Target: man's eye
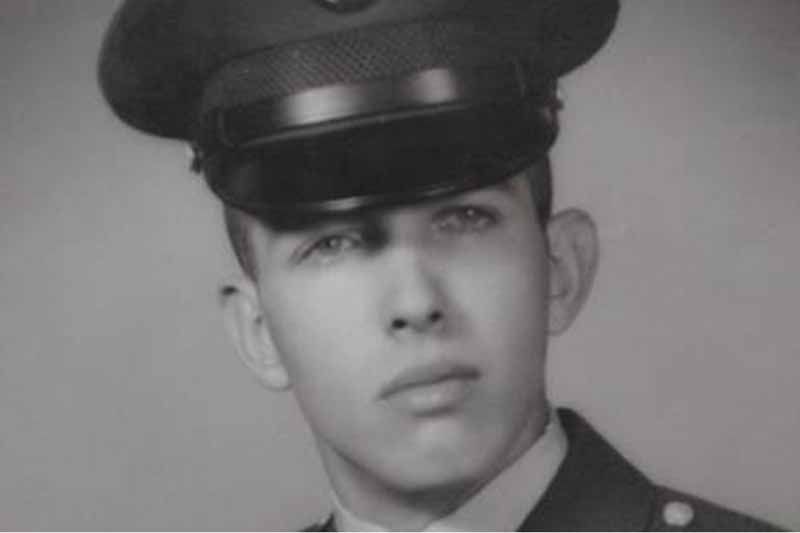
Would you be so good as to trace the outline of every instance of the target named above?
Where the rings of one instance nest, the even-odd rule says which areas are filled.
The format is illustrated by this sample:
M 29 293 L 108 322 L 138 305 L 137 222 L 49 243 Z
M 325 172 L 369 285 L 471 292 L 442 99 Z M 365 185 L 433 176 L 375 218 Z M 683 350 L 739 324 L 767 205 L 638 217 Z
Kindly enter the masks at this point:
M 361 246 L 361 239 L 354 235 L 338 234 L 333 235 L 327 235 L 313 242 L 301 255 L 301 260 L 311 259 L 327 263 L 337 258 L 350 250 Z
M 473 206 L 460 206 L 447 209 L 438 215 L 435 222 L 436 229 L 441 232 L 448 233 L 460 233 L 481 232 L 495 225 L 498 220 L 496 213 L 485 208 Z

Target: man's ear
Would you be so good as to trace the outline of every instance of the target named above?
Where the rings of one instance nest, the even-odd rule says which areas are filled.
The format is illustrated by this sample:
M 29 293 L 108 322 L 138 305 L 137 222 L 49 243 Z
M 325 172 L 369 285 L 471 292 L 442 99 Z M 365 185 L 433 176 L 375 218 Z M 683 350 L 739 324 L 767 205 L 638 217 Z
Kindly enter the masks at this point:
M 573 322 L 588 297 L 594 281 L 598 258 L 598 240 L 596 227 L 592 219 L 586 212 L 576 209 L 568 209 L 553 216 L 546 227 L 549 244 L 550 291 L 549 300 L 549 326 L 548 330 L 551 335 L 557 335 L 565 331 Z
M 235 346 L 239 357 L 264 385 L 273 390 L 287 390 L 291 385 L 288 374 L 282 362 L 265 319 L 255 283 L 245 276 L 239 276 L 222 284 L 219 290 L 219 301 L 223 314 L 226 328 Z

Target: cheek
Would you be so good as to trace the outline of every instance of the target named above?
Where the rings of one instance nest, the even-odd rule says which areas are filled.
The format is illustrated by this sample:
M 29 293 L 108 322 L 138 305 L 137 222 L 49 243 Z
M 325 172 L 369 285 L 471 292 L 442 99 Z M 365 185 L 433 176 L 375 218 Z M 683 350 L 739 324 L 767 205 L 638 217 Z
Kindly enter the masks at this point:
M 508 238 L 494 244 L 490 250 L 459 264 L 471 266 L 461 270 L 458 276 L 452 278 L 454 282 L 452 293 L 472 340 L 500 383 L 499 390 L 505 390 L 514 383 L 539 379 L 542 372 L 547 339 L 547 311 L 548 287 L 546 255 L 541 239 L 529 234 L 512 234 Z
M 548 274 L 545 250 L 540 236 L 521 231 L 512 231 L 502 239 L 490 241 L 487 245 L 470 250 L 466 256 L 456 258 L 451 265 L 452 294 L 460 311 L 475 317 L 474 325 L 481 328 L 484 334 L 506 336 L 515 332 L 528 333 L 542 326 L 546 314 L 548 290 Z
M 340 276 L 336 278 L 308 278 L 301 276 L 287 277 L 272 285 L 267 285 L 262 292 L 265 314 L 275 346 L 288 373 L 298 400 L 312 418 L 316 418 L 315 412 L 325 410 L 332 397 L 343 399 L 359 393 L 351 384 L 363 382 L 368 378 L 370 354 L 374 352 L 371 334 L 368 294 L 361 277 L 353 276 Z

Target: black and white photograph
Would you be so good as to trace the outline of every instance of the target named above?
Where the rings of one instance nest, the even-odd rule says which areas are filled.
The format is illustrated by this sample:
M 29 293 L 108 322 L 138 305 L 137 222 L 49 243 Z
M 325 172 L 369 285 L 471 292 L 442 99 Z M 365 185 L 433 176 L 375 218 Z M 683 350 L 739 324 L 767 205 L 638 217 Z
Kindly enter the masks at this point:
M 764 531 L 800 530 L 800 3 L 791 0 L 5 0 L 0 12 L 0 531 Z

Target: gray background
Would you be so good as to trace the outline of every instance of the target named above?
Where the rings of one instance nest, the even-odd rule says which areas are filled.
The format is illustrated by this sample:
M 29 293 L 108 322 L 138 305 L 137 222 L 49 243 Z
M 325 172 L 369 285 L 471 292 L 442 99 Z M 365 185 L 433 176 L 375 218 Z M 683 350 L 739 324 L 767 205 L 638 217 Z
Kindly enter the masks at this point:
M 93 79 L 95 53 L 114 4 L 106 0 L 4 1 L 0 11 L 0 527 L 16 529 L 248 529 L 304 526 L 325 510 L 327 488 L 305 428 L 289 395 L 275 395 L 260 389 L 229 348 L 216 308 L 215 287 L 235 266 L 225 243 L 218 207 L 199 180 L 188 173 L 183 146 L 144 137 L 116 122 L 101 104 Z M 632 460 L 661 481 L 800 529 L 800 412 L 798 408 L 800 272 L 800 3 L 796 0 L 628 0 L 611 46 L 592 64 L 565 81 L 564 131 L 555 153 L 559 206 L 579 204 L 596 215 L 603 243 L 600 273 L 587 309 L 570 332 L 552 344 L 550 376 L 554 398 L 582 409 Z

